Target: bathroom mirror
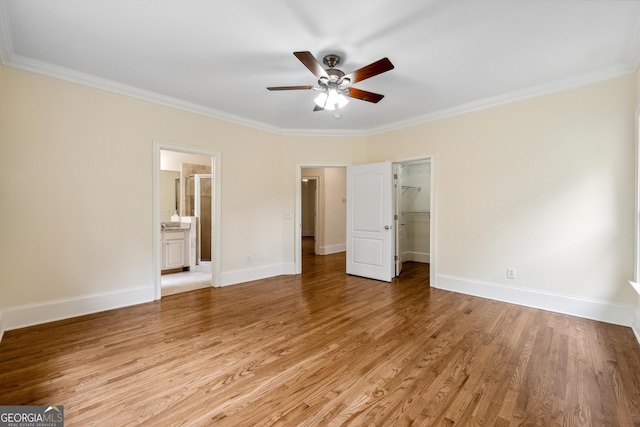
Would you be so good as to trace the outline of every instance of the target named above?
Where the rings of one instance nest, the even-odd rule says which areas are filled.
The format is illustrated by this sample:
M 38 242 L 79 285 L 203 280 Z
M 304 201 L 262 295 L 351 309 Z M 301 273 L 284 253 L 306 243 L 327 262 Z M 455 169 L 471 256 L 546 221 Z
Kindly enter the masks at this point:
M 176 171 L 170 171 L 160 170 L 160 218 L 161 222 L 167 222 L 171 221 L 171 217 L 175 212 L 179 212 L 179 207 L 178 203 L 179 199 L 179 189 L 180 173 Z

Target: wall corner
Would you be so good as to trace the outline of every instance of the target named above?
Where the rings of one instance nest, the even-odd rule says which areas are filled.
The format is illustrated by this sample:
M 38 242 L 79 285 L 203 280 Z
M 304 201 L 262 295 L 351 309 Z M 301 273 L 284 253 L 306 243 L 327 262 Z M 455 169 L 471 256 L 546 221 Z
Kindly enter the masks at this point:
M 640 283 L 632 282 L 634 281 L 629 281 L 629 283 L 634 289 L 638 295 L 635 308 L 632 322 L 631 327 L 639 344 L 640 344 Z

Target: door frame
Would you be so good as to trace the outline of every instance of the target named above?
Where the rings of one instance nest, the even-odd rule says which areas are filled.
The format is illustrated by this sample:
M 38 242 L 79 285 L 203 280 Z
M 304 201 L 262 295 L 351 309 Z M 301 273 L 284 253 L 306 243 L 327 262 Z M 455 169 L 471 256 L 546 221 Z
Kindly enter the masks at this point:
M 352 163 L 348 163 L 338 162 L 334 163 L 330 162 L 297 162 L 295 168 L 296 177 L 295 178 L 295 207 L 294 222 L 295 226 L 294 237 L 294 252 L 295 274 L 302 274 L 302 227 L 301 204 L 301 192 L 302 168 L 328 168 L 343 167 L 345 168 L 352 165 Z
M 212 169 L 211 175 L 213 180 L 212 187 L 212 232 L 213 236 L 211 244 L 212 264 L 212 271 L 211 286 L 216 287 L 221 286 L 220 276 L 221 268 L 221 152 L 205 148 L 185 145 L 159 140 L 152 140 L 153 149 L 152 204 L 152 215 L 153 257 L 152 261 L 153 271 L 154 299 L 157 300 L 161 299 L 161 258 L 162 254 L 161 241 L 160 196 L 160 181 L 161 151 L 164 150 L 211 157 Z
M 430 255 L 429 282 L 431 287 L 435 287 L 437 274 L 437 241 L 436 237 L 437 211 L 437 163 L 436 154 L 432 152 L 428 152 L 411 156 L 386 159 L 392 163 L 399 163 L 418 160 L 430 160 L 431 174 L 430 199 Z M 294 249 L 295 267 L 295 274 L 302 274 L 302 261 L 301 198 L 301 188 L 302 168 L 343 167 L 353 166 L 353 163 L 310 162 L 297 162 L 296 167 L 295 213 L 294 217 L 295 225 Z
M 391 159 L 387 159 L 393 164 L 422 160 L 430 160 L 430 166 L 430 228 L 429 268 L 429 281 L 430 287 L 435 287 L 435 281 L 437 276 L 436 272 L 437 268 L 436 260 L 437 250 L 436 228 L 437 218 L 437 210 L 436 205 L 437 197 L 437 187 L 436 183 L 437 177 L 436 172 L 436 157 L 435 153 L 424 153 L 411 156 Z
M 400 171 L 402 171 L 401 163 L 392 163 L 393 184 L 392 191 L 393 192 L 392 197 L 394 221 L 394 256 L 394 269 L 395 277 L 397 277 L 401 274 L 403 261 L 402 256 L 401 233 L 404 232 L 403 214 L 401 210 L 402 194 L 403 194 L 402 187 L 402 175 L 398 176 Z M 399 187 L 401 191 L 397 191 Z

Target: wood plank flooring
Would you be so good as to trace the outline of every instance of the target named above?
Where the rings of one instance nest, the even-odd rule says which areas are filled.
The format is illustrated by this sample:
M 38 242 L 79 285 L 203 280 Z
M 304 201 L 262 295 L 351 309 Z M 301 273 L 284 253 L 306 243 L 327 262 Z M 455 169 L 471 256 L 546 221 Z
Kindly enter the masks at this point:
M 167 297 L 155 302 L 7 332 L 0 346 L 0 405 L 64 405 L 67 426 L 175 426 L 179 425 L 262 426 L 278 425 L 305 426 L 332 425 L 369 426 L 640 426 L 640 348 L 631 329 L 429 288 L 427 264 L 407 263 L 402 275 L 391 284 L 345 275 L 344 253 L 319 257 L 304 256 L 303 275 L 279 277 L 217 289 L 203 289 Z

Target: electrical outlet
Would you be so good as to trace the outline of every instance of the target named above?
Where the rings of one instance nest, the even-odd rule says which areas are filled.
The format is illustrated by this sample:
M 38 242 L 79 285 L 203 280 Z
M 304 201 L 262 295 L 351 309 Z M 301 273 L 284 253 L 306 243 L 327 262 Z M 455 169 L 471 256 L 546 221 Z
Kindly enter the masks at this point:
M 515 279 L 516 277 L 516 272 L 515 268 L 509 267 L 507 267 L 507 272 L 506 274 L 507 278 L 511 279 Z

